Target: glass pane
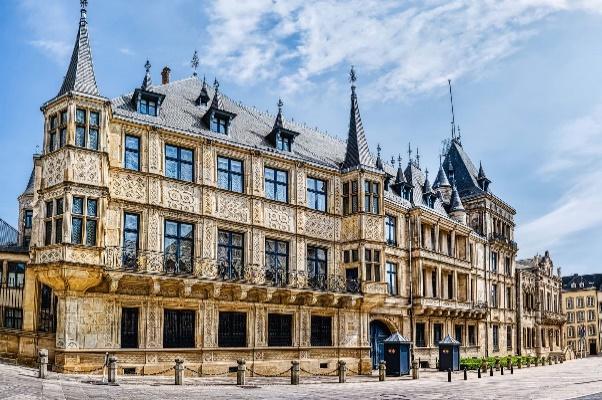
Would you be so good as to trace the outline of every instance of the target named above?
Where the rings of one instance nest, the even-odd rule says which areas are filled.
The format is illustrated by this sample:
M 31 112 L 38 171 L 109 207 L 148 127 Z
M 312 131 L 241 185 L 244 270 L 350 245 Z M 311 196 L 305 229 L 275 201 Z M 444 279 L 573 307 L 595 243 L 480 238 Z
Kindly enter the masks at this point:
M 233 246 L 242 247 L 243 243 L 243 235 L 234 233 L 232 235 L 232 244 Z
M 309 208 L 315 209 L 316 207 L 316 197 L 314 192 L 308 191 L 307 196 L 307 204 Z
M 99 126 L 99 114 L 95 112 L 90 112 L 90 125 L 93 126 Z
M 220 170 L 219 172 L 218 170 L 218 187 L 224 189 L 229 189 L 228 184 L 228 173 Z
M 46 204 L 46 217 L 51 217 L 53 214 L 53 202 L 51 201 L 47 201 Z
M 178 179 L 178 165 L 177 161 L 170 160 L 166 160 L 166 170 L 165 174 L 167 177 L 174 178 Z
M 125 139 L 125 143 L 126 149 L 135 150 L 139 150 L 139 138 L 134 136 L 129 136 L 128 134 Z
M 187 263 L 188 266 L 190 266 L 193 253 L 193 242 L 188 240 L 182 240 L 180 243 L 180 254 L 183 261 Z
M 283 171 L 276 171 L 277 177 L 277 181 L 279 182 L 286 183 L 287 181 L 287 173 Z
M 139 170 L 139 154 L 136 152 L 126 151 L 125 156 L 125 168 L 131 169 L 134 170 Z
M 60 147 L 64 146 L 66 142 L 66 129 L 61 129 L 60 132 Z
M 165 235 L 172 236 L 177 236 L 178 232 L 177 233 L 178 227 L 178 223 L 171 221 L 165 221 Z
M 185 238 L 192 238 L 193 236 L 193 226 L 190 224 L 182 223 L 180 226 L 180 237 Z
M 71 242 L 74 244 L 81 244 L 82 240 L 82 219 L 80 218 L 72 218 L 72 235 Z
M 76 112 L 76 123 L 81 124 L 85 124 L 85 117 L 86 113 L 85 110 L 79 109 L 77 109 Z
M 53 116 L 50 121 L 50 125 L 51 129 L 53 129 L 57 127 L 57 117 L 55 116 Z
M 277 259 L 278 264 L 277 267 L 285 271 L 286 270 L 287 262 L 287 257 L 285 256 L 278 256 Z
M 57 218 L 59 219 L 55 219 L 55 236 L 54 240 L 55 244 L 61 243 L 63 242 L 62 227 L 63 219 L 61 218 Z
M 89 199 L 88 198 L 87 205 L 87 215 L 90 216 L 94 217 L 97 216 L 97 200 Z
M 84 147 L 85 145 L 85 128 L 81 127 L 77 127 L 76 129 L 75 140 L 75 145 L 80 147 Z
M 232 184 L 231 190 L 237 192 L 242 193 L 243 191 L 243 189 L 242 176 L 233 175 L 231 178 L 231 186 Z
M 275 250 L 275 242 L 272 240 L 266 240 L 265 244 L 266 246 L 266 252 L 271 253 L 273 253 Z
M 218 231 L 218 243 L 221 244 L 227 245 L 229 242 L 229 233 L 224 231 Z
M 125 229 L 129 230 L 133 230 L 137 231 L 138 229 L 138 216 L 134 214 L 125 214 L 125 218 L 124 225 Z
M 192 150 L 185 149 L 181 149 L 180 154 L 180 155 L 181 160 L 192 162 L 193 160 L 193 154 Z
M 97 225 L 96 220 L 88 220 L 86 224 L 86 244 L 89 246 L 95 246 L 96 244 L 96 229 Z
M 181 166 L 180 175 L 180 179 L 186 181 L 192 181 L 193 179 L 193 174 L 192 165 L 190 164 L 182 163 Z
M 230 169 L 228 167 L 228 159 L 223 157 L 218 157 L 218 169 L 226 170 Z
M 242 173 L 242 162 L 240 161 L 235 160 L 231 160 L 231 171 L 239 173 Z
M 94 129 L 90 129 L 89 134 L 89 139 L 88 148 L 95 150 L 99 149 L 98 148 L 98 130 Z
M 285 254 L 287 253 L 288 243 L 284 242 L 277 242 L 277 250 L 279 254 Z
M 164 241 L 164 249 L 165 253 L 175 254 L 177 251 L 177 239 L 173 238 L 166 237 Z
M 326 193 L 327 185 L 326 187 L 326 182 L 321 180 L 317 180 L 316 182 L 317 190 L 321 192 Z
M 148 114 L 154 116 L 156 116 L 156 102 L 152 101 L 149 101 L 148 104 Z
M 60 215 L 63 214 L 64 210 L 63 205 L 63 200 L 62 198 L 56 200 L 56 215 Z
M 83 213 L 83 198 L 79 197 L 73 197 L 73 199 L 72 212 L 75 214 L 82 215 Z
M 177 147 L 168 145 L 166 145 L 165 148 L 166 157 L 175 158 L 177 158 Z
M 137 243 L 138 239 L 138 234 L 135 232 L 131 232 L 129 231 L 124 233 L 124 247 L 135 247 Z
M 286 201 L 287 195 L 286 188 L 287 190 L 286 186 L 282 185 L 277 185 L 276 190 L 277 190 L 276 195 L 276 200 L 281 201 Z
M 318 195 L 317 198 L 317 210 L 324 211 L 326 210 L 326 205 L 325 196 L 323 195 Z

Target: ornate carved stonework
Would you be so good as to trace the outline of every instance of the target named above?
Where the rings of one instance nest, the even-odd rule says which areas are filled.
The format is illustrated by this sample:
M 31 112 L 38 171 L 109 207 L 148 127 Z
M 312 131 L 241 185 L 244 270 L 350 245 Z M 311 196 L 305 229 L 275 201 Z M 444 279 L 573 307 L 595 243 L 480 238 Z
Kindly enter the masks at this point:
M 160 153 L 160 141 L 158 132 L 151 131 L 149 134 L 149 171 L 152 173 L 160 173 L 161 168 Z
M 66 168 L 66 162 L 65 158 L 66 152 L 65 150 L 60 150 L 52 154 L 48 155 L 44 158 L 43 169 L 43 176 L 45 187 L 49 187 L 59 183 L 63 181 Z
M 343 218 L 342 226 L 342 230 L 341 237 L 343 241 L 357 240 L 360 236 L 360 232 L 359 217 L 358 215 L 348 216 Z
M 36 263 L 50 263 L 60 261 L 63 257 L 63 247 L 57 247 L 55 248 L 50 248 L 36 249 L 35 252 L 36 257 L 35 258 Z
M 293 211 L 289 207 L 275 204 L 271 203 L 266 203 L 264 207 L 265 225 L 266 227 L 282 231 L 291 232 L 294 230 L 294 222 Z
M 147 199 L 146 178 L 138 174 L 120 172 L 112 174 L 111 179 L 110 192 L 112 197 L 119 198 L 131 201 L 146 203 Z
M 74 162 L 72 166 L 73 170 L 74 180 L 79 183 L 98 185 L 100 184 L 100 158 L 99 154 L 83 151 L 74 151 Z
M 381 216 L 372 216 L 366 215 L 364 221 L 365 239 L 377 241 L 384 241 L 384 222 Z
M 195 187 L 171 181 L 166 181 L 163 185 L 163 205 L 168 208 L 188 212 L 198 212 L 199 210 L 198 204 L 199 194 Z
M 307 212 L 304 215 L 304 234 L 308 236 L 329 240 L 334 240 L 335 222 L 335 218 L 329 215 Z
M 244 223 L 249 223 L 250 221 L 249 201 L 239 196 L 232 195 L 225 193 L 217 193 L 217 210 L 216 215 L 220 218 L 232 221 Z

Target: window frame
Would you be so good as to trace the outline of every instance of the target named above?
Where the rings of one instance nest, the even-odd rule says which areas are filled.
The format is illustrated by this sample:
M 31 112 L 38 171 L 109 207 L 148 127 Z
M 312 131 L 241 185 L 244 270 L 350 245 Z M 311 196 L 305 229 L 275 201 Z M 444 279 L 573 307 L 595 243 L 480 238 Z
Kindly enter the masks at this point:
M 381 252 L 379 249 L 366 248 L 364 252 L 364 269 L 365 273 L 364 280 L 367 282 L 381 282 L 381 272 L 380 270 Z
M 386 260 L 385 267 L 385 272 L 388 292 L 390 296 L 399 296 L 398 281 L 399 272 L 398 269 L 398 264 Z
M 233 231 L 218 229 L 217 250 L 218 274 L 222 280 L 235 280 L 244 278 L 245 270 L 244 258 L 245 244 L 245 237 L 244 233 Z M 239 251 L 241 255 L 239 262 L 240 263 L 240 267 L 238 271 L 234 265 L 234 259 L 233 255 L 235 251 Z M 220 249 L 225 249 L 227 255 L 226 259 L 221 258 L 220 253 Z M 227 236 L 227 243 L 220 242 L 222 234 Z M 235 244 L 234 241 L 235 236 L 240 236 L 240 245 Z M 226 266 L 221 263 L 225 260 L 227 264 Z
M 7 268 L 7 288 L 24 288 L 25 268 L 25 263 L 23 262 L 9 261 Z
M 246 312 L 234 311 L 219 311 L 218 318 L 218 347 L 223 348 L 244 348 L 248 347 L 248 337 L 247 333 L 248 325 L 248 316 Z M 239 332 L 233 331 L 232 328 L 233 324 L 243 328 Z M 225 326 L 227 322 L 228 326 Z
M 306 264 L 308 275 L 308 283 L 312 288 L 324 290 L 328 288 L 328 249 L 326 248 L 313 245 L 306 245 Z
M 369 180 L 364 180 L 364 212 L 374 214 L 380 214 L 380 182 Z
M 332 322 L 332 316 L 320 315 L 311 315 L 310 324 L 310 345 L 313 347 L 329 347 L 333 346 L 332 333 Z
M 268 313 L 267 332 L 267 343 L 268 347 L 292 347 L 293 343 L 293 334 L 294 328 L 293 315 L 284 313 Z M 284 329 L 288 327 L 288 329 Z
M 385 218 L 385 239 L 388 245 L 393 246 L 397 246 L 397 218 L 386 213 Z
M 72 230 L 71 235 L 71 244 L 81 245 L 91 247 L 98 247 L 99 203 L 99 199 L 85 196 L 74 195 L 72 196 L 71 213 L 71 226 Z M 80 228 L 80 234 L 79 241 L 75 234 L 75 221 L 79 221 L 81 225 Z M 82 209 L 81 213 L 76 212 L 74 207 L 76 200 L 81 200 L 82 204 Z M 95 204 L 94 213 L 90 213 L 90 205 L 92 201 Z M 93 234 L 94 239 L 93 243 L 89 240 L 89 229 Z
M 217 187 L 226 190 L 237 193 L 245 193 L 244 178 L 244 161 L 239 159 L 223 156 L 217 155 Z M 240 179 L 240 190 L 233 190 L 233 182 L 235 178 Z M 227 183 L 227 187 L 222 186 L 220 183 L 221 182 L 220 175 L 226 174 Z M 232 168 L 232 162 L 240 163 L 240 172 L 234 171 Z M 221 168 L 220 165 L 220 160 L 227 161 L 227 169 Z
M 59 197 L 48 200 L 45 202 L 44 225 L 44 245 L 49 246 L 55 244 L 60 244 L 64 242 L 63 233 L 64 197 Z
M 289 203 L 289 172 L 285 170 L 267 166 L 264 166 L 264 191 L 266 199 L 285 203 Z M 284 187 L 284 199 L 280 199 L 278 195 L 278 187 Z M 285 181 L 283 182 L 278 179 L 279 173 L 283 173 L 285 177 Z M 273 178 L 268 178 L 268 171 L 272 171 Z
M 165 169 L 164 174 L 166 178 L 174 179 L 185 182 L 195 182 L 195 150 L 192 148 L 183 147 L 176 145 L 165 143 L 164 150 L 164 161 Z M 190 167 L 191 174 L 190 179 L 186 179 L 182 178 L 182 165 L 186 165 Z M 168 175 L 168 161 L 176 163 L 176 176 L 172 176 Z M 191 160 L 189 161 L 182 158 L 182 151 L 186 151 L 191 153 Z M 174 157 L 168 155 L 168 148 L 172 148 L 176 150 L 176 156 Z
M 289 279 L 288 279 L 290 259 L 290 242 L 272 238 L 265 238 L 265 268 L 266 280 L 271 282 L 276 286 L 286 286 L 288 283 Z M 284 269 L 279 265 L 282 258 L 286 259 Z M 272 250 L 268 250 L 268 242 L 274 243 L 273 244 Z M 286 252 L 280 252 L 281 246 L 283 244 Z
M 306 187 L 307 205 L 310 209 L 322 212 L 327 212 L 328 206 L 328 182 L 325 180 L 317 178 L 310 176 L 306 177 Z M 319 199 L 323 199 L 323 207 L 320 207 Z M 324 189 L 322 190 L 319 189 L 320 184 L 322 184 Z M 313 205 L 310 200 L 313 198 Z
M 124 141 L 124 158 L 123 162 L 124 168 L 129 170 L 136 171 L 141 171 L 141 137 L 139 136 L 129 134 L 125 134 Z M 128 164 L 128 154 L 135 154 L 136 166 L 134 167 Z M 137 144 L 135 148 L 128 147 L 128 139 L 135 139 Z
M 193 223 L 179 220 L 164 219 L 163 244 L 164 266 L 164 271 L 168 273 L 179 274 L 189 274 L 193 272 L 194 266 L 195 251 L 194 247 L 195 239 L 195 224 Z M 168 252 L 166 251 L 167 241 L 166 239 L 170 239 L 175 240 L 176 249 L 173 269 L 168 267 Z M 191 252 L 189 267 L 185 271 L 181 267 L 183 243 L 189 243 Z M 177 233 L 174 235 L 167 233 L 167 224 L 176 224 Z M 189 238 L 182 235 L 182 229 L 183 225 L 190 226 L 191 237 Z
M 357 213 L 359 210 L 359 185 L 357 180 L 351 180 L 343 183 L 343 215 L 349 215 Z

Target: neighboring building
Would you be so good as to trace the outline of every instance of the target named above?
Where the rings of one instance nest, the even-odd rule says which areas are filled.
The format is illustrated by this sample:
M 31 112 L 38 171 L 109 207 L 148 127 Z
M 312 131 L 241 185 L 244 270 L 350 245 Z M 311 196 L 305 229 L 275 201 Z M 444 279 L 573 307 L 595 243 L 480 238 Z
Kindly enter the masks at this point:
M 567 318 L 565 333 L 567 340 L 567 345 L 571 347 L 578 355 L 597 355 L 601 350 L 601 325 L 602 301 L 600 301 L 602 290 L 602 274 L 584 275 L 575 275 L 567 277 L 563 277 L 563 310 L 566 314 Z
M 96 84 L 88 36 L 86 1 L 82 1 L 81 20 L 71 61 L 59 94 L 42 106 L 45 121 L 43 154 L 35 158 L 30 190 L 20 197 L 21 216 L 31 210 L 31 261 L 26 274 L 23 331 L 56 331 L 53 359 L 58 369 L 77 370 L 102 365 L 105 350 L 116 354 L 122 367 L 151 371 L 173 364 L 174 357 L 183 356 L 189 367 L 219 372 L 244 357 L 256 372 L 280 371 L 290 366 L 290 359 L 300 359 L 305 369 L 334 368 L 338 359 L 347 359 L 349 367 L 367 374 L 382 359 L 383 339 L 396 330 L 414 341 L 413 356 L 432 364 L 437 356 L 437 342 L 448 334 L 461 341 L 463 355 L 475 356 L 516 354 L 517 348 L 514 221 L 515 210 L 491 192 L 490 181 L 481 165 L 477 170 L 454 131 L 432 186 L 418 154 L 395 166 L 370 153 L 359 112 L 355 73 L 351 72 L 350 121 L 346 142 L 284 118 L 281 101 L 275 116 L 235 102 L 196 76 L 171 83 L 168 68 L 162 70 L 162 85 L 153 85 L 148 61 L 142 85 L 115 99 L 103 98 Z M 43 325 L 43 316 L 57 324 Z
M 555 275 L 554 265 L 547 250 L 543 256 L 537 255 L 530 259 L 518 260 L 516 271 L 518 337 L 518 349 L 520 355 L 540 356 L 559 355 L 563 352 L 565 347 L 563 333 L 563 327 L 567 318 L 562 311 L 562 281 L 559 267 Z

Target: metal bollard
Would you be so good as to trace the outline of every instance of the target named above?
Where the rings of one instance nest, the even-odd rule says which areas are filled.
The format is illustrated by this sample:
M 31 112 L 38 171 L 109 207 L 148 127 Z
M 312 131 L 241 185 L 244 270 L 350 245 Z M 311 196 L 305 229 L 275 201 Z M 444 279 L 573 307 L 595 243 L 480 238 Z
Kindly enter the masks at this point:
M 493 376 L 493 365 L 490 365 L 490 376 Z
M 386 365 L 385 361 L 380 361 L 379 366 L 379 381 L 385 381 L 386 373 Z
M 448 374 L 448 382 L 451 382 L 451 369 L 449 369 L 447 370 Z
M 514 373 L 513 370 L 513 365 L 511 362 L 510 367 L 510 373 L 513 374 Z
M 240 359 L 236 361 L 238 365 L 237 372 L 237 385 L 242 386 L 240 385 L 245 385 L 246 366 L 246 362 L 244 359 Z
M 184 360 L 176 357 L 175 362 L 175 366 L 174 370 L 175 378 L 175 385 L 182 385 L 183 383 L 183 373 L 184 369 L 183 364 Z
M 338 369 L 339 383 L 345 383 L 346 381 L 346 371 L 347 369 L 345 360 L 339 360 L 338 365 Z
M 504 366 L 502 365 L 500 365 L 500 369 L 501 375 L 504 375 Z
M 108 369 L 108 382 L 111 383 L 116 383 L 117 362 L 117 358 L 113 355 L 110 355 L 108 359 L 109 364 Z
M 47 375 L 48 357 L 48 350 L 46 349 L 40 349 L 38 355 L 39 355 L 38 359 L 39 365 L 39 372 L 38 377 L 42 379 L 46 379 Z
M 477 370 L 477 374 L 479 375 L 477 375 L 480 380 L 481 376 L 481 368 L 478 368 Z
M 552 365 L 552 359 L 549 355 L 548 358 L 548 365 Z
M 416 360 L 412 361 L 412 379 L 419 379 L 419 364 Z
M 295 360 L 291 361 L 292 365 L 291 372 L 291 385 L 299 385 L 299 381 L 300 367 L 299 361 Z
M 467 368 L 465 367 L 464 366 L 463 375 L 464 380 L 467 380 Z
M 558 356 L 554 356 L 554 364 L 558 364 Z

